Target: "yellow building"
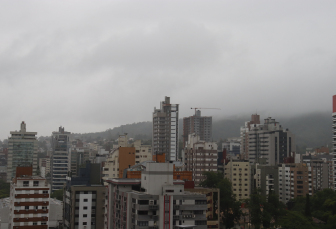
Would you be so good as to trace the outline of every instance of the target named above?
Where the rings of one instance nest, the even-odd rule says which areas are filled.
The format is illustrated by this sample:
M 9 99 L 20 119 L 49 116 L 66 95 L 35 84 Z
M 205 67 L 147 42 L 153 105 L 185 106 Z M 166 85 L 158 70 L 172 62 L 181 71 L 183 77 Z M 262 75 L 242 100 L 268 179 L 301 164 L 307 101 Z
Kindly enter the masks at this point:
M 249 198 L 250 196 L 251 179 L 250 178 L 250 166 L 248 161 L 246 160 L 231 160 L 226 166 L 225 164 L 224 172 L 224 176 L 230 180 L 232 184 L 233 193 L 236 195 L 236 200 L 241 200 Z

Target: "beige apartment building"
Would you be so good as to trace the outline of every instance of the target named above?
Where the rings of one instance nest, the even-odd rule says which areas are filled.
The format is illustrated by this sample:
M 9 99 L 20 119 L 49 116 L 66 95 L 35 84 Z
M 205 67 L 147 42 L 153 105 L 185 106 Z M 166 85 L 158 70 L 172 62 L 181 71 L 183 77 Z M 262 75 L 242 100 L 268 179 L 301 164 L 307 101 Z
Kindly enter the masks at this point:
M 241 200 L 246 199 L 250 197 L 250 189 L 251 185 L 250 172 L 250 165 L 248 160 L 231 160 L 225 167 L 224 172 L 224 176 L 231 181 L 233 190 L 233 192 L 236 196 L 236 200 Z

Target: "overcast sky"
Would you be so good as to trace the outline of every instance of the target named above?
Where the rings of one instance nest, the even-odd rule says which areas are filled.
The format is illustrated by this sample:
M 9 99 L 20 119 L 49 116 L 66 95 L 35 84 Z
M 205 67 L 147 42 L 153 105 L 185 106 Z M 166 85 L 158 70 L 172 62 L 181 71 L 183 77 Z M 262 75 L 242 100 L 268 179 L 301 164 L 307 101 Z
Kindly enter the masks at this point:
M 1 102 L 0 139 L 7 138 L 11 130 L 19 130 L 20 122 L 26 121 L 28 131 L 36 131 L 40 135 L 49 135 L 61 125 L 68 131 L 78 133 L 102 131 L 123 124 L 151 120 L 153 109 L 167 96 L 171 96 L 171 102 L 180 104 L 180 117 L 192 115 L 191 107 L 216 107 L 222 110 L 203 110 L 203 115 L 212 115 L 216 118 L 255 113 L 256 111 L 275 117 L 286 114 L 294 115 L 308 112 L 331 111 L 331 98 L 336 91 L 336 1 L 256 1 L 143 1 L 11 1 L 0 1 L 0 88 Z

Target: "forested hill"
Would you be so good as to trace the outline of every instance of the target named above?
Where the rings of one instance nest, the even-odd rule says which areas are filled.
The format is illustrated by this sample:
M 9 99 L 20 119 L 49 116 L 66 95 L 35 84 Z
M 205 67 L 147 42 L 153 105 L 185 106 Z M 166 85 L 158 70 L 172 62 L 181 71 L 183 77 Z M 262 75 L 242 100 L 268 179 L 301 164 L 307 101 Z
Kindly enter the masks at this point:
M 307 147 L 318 147 L 326 145 L 331 145 L 332 138 L 331 123 L 331 114 L 327 113 L 313 113 L 289 118 L 273 117 L 285 128 L 287 128 L 296 135 L 297 146 L 300 151 Z M 74 137 L 89 141 L 107 139 L 116 139 L 119 134 L 128 133 L 129 137 L 137 139 L 149 140 L 152 136 L 152 122 L 141 122 L 139 123 L 128 124 L 101 132 L 80 134 L 74 134 Z M 249 121 L 250 117 L 246 116 L 247 117 L 231 118 L 213 121 L 213 140 L 217 141 L 231 137 L 238 137 L 240 134 L 240 127 L 244 125 L 245 121 Z M 182 119 L 179 122 L 179 130 L 182 134 Z M 262 122 L 267 117 L 261 117 Z

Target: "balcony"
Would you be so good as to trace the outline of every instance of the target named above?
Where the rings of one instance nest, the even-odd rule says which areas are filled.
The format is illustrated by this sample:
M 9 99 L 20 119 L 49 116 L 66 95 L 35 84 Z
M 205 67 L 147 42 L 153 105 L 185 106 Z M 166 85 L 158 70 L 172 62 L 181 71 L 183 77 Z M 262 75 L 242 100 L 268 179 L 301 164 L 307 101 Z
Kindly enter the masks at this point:
M 29 218 L 27 217 L 25 218 L 13 218 L 13 222 L 29 222 L 44 221 L 48 221 L 48 217 L 33 217 Z
M 181 210 L 205 210 L 207 209 L 207 205 L 175 205 L 180 207 L 178 208 Z
M 25 209 L 27 210 L 14 210 L 14 214 L 37 214 L 41 213 L 42 214 L 47 213 L 50 211 L 47 209 L 29 209 L 31 210 Z
M 158 210 L 159 208 L 159 206 L 157 205 L 149 205 L 149 210 Z

